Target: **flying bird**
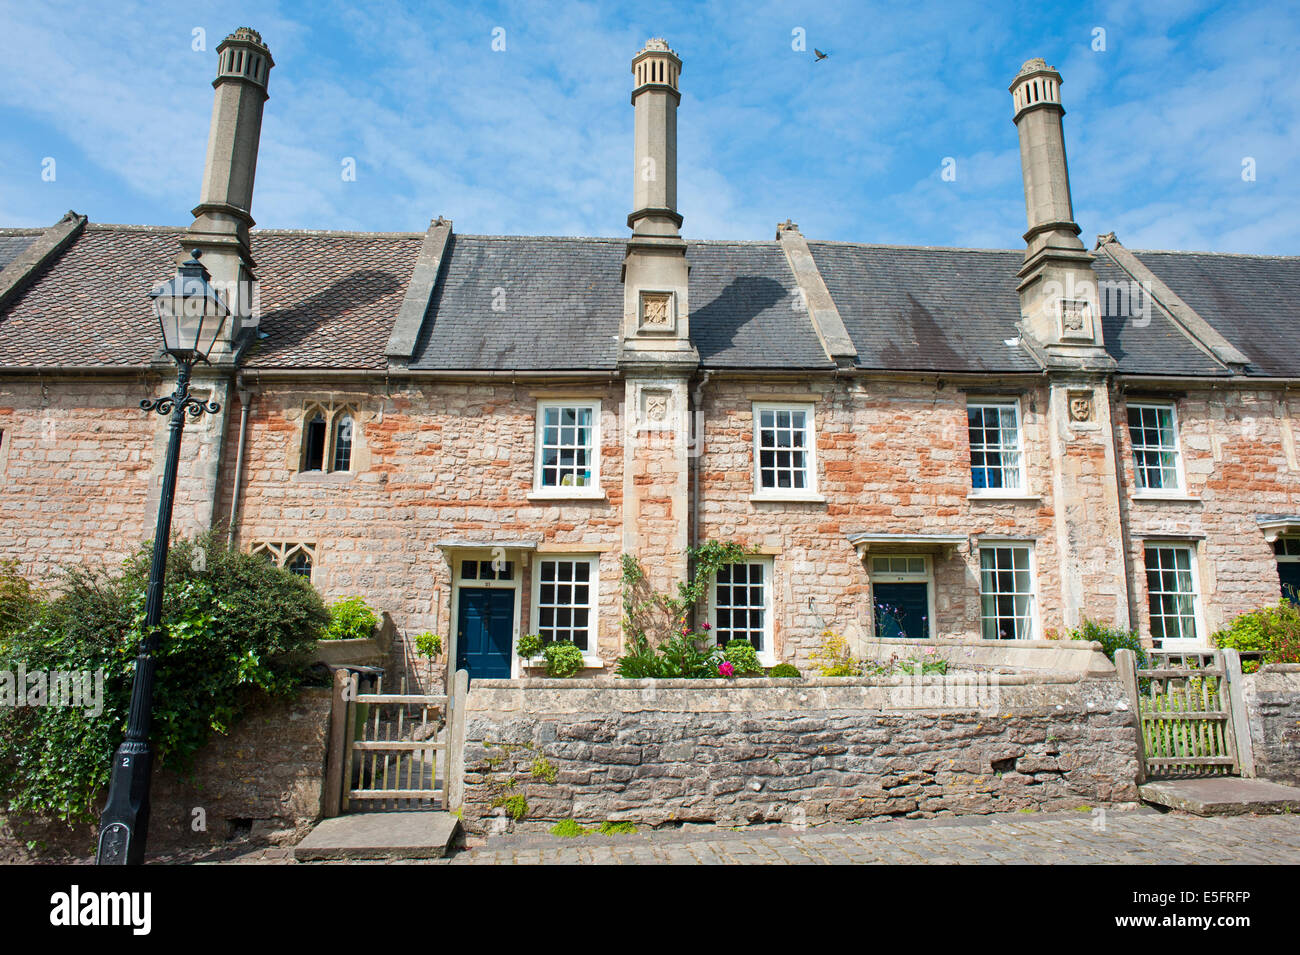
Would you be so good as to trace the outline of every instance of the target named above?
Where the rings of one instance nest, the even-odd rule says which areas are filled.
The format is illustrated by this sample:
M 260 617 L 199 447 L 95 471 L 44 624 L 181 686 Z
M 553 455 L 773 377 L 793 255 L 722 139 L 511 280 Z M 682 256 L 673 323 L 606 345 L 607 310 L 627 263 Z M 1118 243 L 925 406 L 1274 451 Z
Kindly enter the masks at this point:
M 818 49 L 814 48 L 815 58 L 816 56 L 815 62 L 819 62 L 827 58 L 831 54 L 822 52 Z

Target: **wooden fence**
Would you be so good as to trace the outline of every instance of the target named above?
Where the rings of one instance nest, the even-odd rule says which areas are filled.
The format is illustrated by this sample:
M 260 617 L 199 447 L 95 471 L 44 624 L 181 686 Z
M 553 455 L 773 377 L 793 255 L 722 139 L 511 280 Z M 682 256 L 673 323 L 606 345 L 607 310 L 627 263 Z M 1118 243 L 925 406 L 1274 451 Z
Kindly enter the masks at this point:
M 464 704 L 468 694 L 468 673 L 457 671 L 450 694 L 407 694 L 404 679 L 397 693 L 384 693 L 382 676 L 372 692 L 359 692 L 358 675 L 341 670 L 335 673 L 335 691 L 323 813 L 327 817 L 351 811 L 458 809 L 463 801 Z

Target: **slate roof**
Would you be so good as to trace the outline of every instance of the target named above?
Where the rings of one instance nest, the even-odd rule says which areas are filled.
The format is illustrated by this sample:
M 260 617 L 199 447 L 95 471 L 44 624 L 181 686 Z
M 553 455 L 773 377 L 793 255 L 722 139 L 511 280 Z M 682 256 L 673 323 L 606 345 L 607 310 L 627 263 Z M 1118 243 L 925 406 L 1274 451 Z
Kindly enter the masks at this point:
M 1189 305 L 1251 360 L 1250 374 L 1285 377 L 1300 376 L 1300 257 L 1259 256 L 1193 252 L 1159 252 L 1138 252 L 1139 259 Z
M 39 236 L 40 230 L 21 231 L 17 230 L 0 230 L 0 270 L 2 270 Z
M 623 238 L 500 237 L 452 234 L 411 365 L 420 370 L 615 370 L 624 294 L 620 274 L 625 247 Z M 889 246 L 811 241 L 809 247 L 857 350 L 860 369 L 1036 374 L 1040 366 L 1016 339 L 1019 305 L 1015 287 L 1023 252 Z M 261 330 L 267 334 L 245 357 L 249 368 L 386 368 L 384 351 L 423 241 L 421 234 L 256 230 L 252 237 L 261 285 Z M 159 357 L 158 334 L 145 297 L 150 284 L 172 275 L 182 229 L 91 224 L 0 313 L 0 365 L 141 365 Z M 798 309 L 795 281 L 778 242 L 688 242 L 692 339 L 706 368 L 801 369 L 831 368 L 805 309 Z M 1247 373 L 1300 378 L 1300 258 L 1137 251 L 1139 259 L 1252 360 Z M 1122 374 L 1222 376 L 1229 373 L 1155 309 L 1149 322 L 1106 312 L 1102 317 L 1106 343 Z M 35 238 L 34 230 L 0 230 L 0 268 Z M 1100 281 L 1127 281 L 1127 276 L 1103 256 L 1095 262 Z

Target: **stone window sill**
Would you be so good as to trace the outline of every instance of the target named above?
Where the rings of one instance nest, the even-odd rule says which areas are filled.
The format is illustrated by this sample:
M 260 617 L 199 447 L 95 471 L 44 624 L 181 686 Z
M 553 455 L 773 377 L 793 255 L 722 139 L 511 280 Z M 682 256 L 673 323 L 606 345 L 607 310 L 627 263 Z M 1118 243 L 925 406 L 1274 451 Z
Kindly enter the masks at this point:
M 822 494 L 787 494 L 757 493 L 750 495 L 749 501 L 753 503 L 825 503 L 826 499 Z
M 343 485 L 351 483 L 357 479 L 357 472 L 350 471 L 344 472 L 303 471 L 291 474 L 291 482 L 296 483 L 319 484 L 330 484 Z
M 1201 503 L 1201 498 L 1189 495 L 1184 492 L 1168 492 L 1134 491 L 1131 498 L 1136 501 L 1167 501 L 1189 503 Z
M 603 658 L 597 655 L 584 652 L 583 657 L 583 665 L 585 669 L 604 669 L 606 664 Z M 539 656 L 534 658 L 521 660 L 521 668 L 529 669 L 532 668 L 545 668 L 546 664 L 546 660 L 544 656 Z
M 992 502 L 1003 501 L 1041 502 L 1041 495 L 1032 494 L 1024 492 L 977 492 L 973 491 L 967 494 L 967 499 L 973 501 L 988 501 Z
M 603 502 L 607 500 L 606 494 L 600 488 L 584 491 L 579 489 L 569 490 L 550 490 L 532 491 L 526 496 L 529 501 L 565 502 Z

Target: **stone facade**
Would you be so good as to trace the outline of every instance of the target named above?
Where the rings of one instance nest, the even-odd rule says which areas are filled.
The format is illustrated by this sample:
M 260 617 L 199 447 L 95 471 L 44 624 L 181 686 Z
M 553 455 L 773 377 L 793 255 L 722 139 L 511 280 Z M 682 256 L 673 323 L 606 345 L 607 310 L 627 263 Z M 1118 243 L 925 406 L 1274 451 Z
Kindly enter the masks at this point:
M 534 681 L 523 685 L 483 680 L 471 689 L 467 721 L 465 826 L 472 832 L 498 831 L 509 826 L 535 827 L 569 817 L 587 825 L 613 819 L 654 827 L 699 823 L 738 825 L 779 822 L 796 825 L 881 817 L 1030 810 L 1080 809 L 1136 802 L 1136 732 L 1118 680 L 1060 675 L 1004 675 L 967 697 L 976 671 L 906 680 L 815 679 L 793 684 L 778 680 L 739 680 L 720 693 L 716 684 L 693 681 Z M 927 692 L 951 694 L 960 705 L 935 707 Z M 521 796 L 527 809 L 516 824 L 509 811 L 519 809 Z
M 1300 785 L 1300 664 L 1274 664 L 1263 666 L 1257 673 L 1244 676 L 1244 698 L 1252 743 L 1256 777 Z

